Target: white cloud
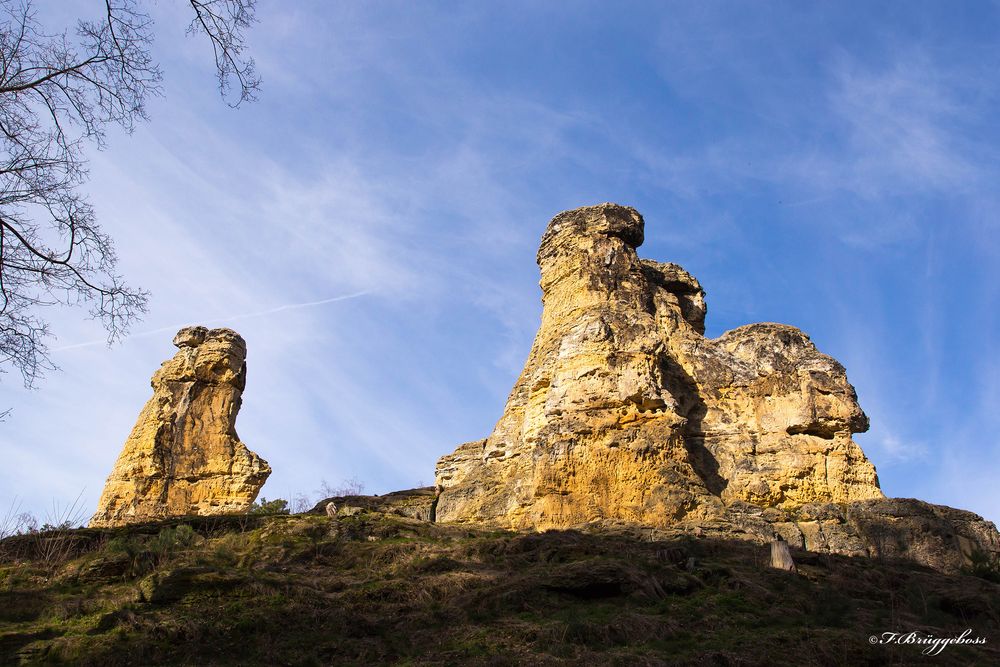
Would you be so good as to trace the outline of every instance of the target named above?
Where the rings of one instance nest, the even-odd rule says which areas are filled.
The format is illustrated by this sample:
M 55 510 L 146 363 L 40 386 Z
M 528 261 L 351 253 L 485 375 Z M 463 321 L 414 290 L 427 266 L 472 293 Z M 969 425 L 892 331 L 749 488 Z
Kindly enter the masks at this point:
M 831 107 L 846 125 L 848 148 L 854 156 L 848 170 L 838 170 L 842 185 L 867 197 L 878 197 L 928 187 L 953 193 L 976 187 L 983 172 L 965 153 L 965 141 L 955 130 L 963 124 L 963 116 L 971 110 L 956 100 L 955 79 L 942 73 L 924 54 L 909 52 L 900 55 L 886 68 L 867 66 L 844 57 L 833 70 L 834 84 L 830 97 Z
M 882 459 L 888 463 L 907 462 L 926 459 L 928 451 L 926 446 L 923 442 L 901 440 L 898 436 L 892 433 L 884 433 L 878 442 L 881 450 Z

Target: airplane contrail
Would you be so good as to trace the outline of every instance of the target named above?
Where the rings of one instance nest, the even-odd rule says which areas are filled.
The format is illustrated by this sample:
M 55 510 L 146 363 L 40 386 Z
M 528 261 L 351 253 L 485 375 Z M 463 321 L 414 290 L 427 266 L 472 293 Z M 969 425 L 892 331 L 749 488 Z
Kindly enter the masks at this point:
M 356 298 L 369 294 L 368 290 L 329 298 L 316 301 L 287 304 L 260 311 L 240 314 L 203 321 L 204 324 L 223 323 L 268 315 L 289 310 L 311 307 Z M 179 324 L 161 327 L 131 334 L 120 341 L 124 343 L 131 339 L 149 336 L 169 331 L 175 331 L 189 324 Z M 57 347 L 52 349 L 52 352 L 57 352 L 80 348 L 107 344 L 107 339 L 102 339 Z

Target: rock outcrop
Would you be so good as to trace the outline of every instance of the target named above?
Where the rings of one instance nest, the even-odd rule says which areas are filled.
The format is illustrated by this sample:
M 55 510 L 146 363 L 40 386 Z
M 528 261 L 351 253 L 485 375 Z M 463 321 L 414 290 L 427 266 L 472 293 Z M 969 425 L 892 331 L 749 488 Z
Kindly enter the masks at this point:
M 413 489 L 393 492 L 378 496 L 357 495 L 339 496 L 322 499 L 307 513 L 312 514 L 325 514 L 332 517 L 348 515 L 354 511 L 368 511 L 407 517 L 422 521 L 434 521 L 434 510 L 436 499 L 435 489 L 430 486 Z
M 792 546 L 815 552 L 827 552 L 884 559 L 903 559 L 917 562 L 945 572 L 956 572 L 972 563 L 976 555 L 995 561 L 1000 557 L 1000 537 L 994 524 L 971 512 L 932 504 L 914 499 L 885 498 L 843 504 L 829 503 L 810 503 L 790 511 L 784 511 L 741 503 L 728 507 L 723 521 L 708 523 L 698 528 L 704 536 L 739 537 L 763 542 L 775 534 L 781 535 Z
M 207 329 L 203 327 L 188 327 L 179 331 L 173 341 L 180 350 L 152 376 L 153 396 L 145 405 L 107 481 L 90 527 L 114 526 L 181 515 L 210 515 L 245 511 L 254 500 L 271 471 L 266 461 L 248 449 L 238 438 L 235 426 L 246 378 L 246 343 L 237 333 L 229 329 Z
M 661 528 L 681 526 L 718 527 L 766 540 L 778 532 L 797 545 L 846 552 L 867 550 L 852 519 L 865 507 L 876 514 L 885 502 L 874 467 L 851 436 L 869 427 L 842 364 L 818 351 L 807 335 L 793 327 L 771 323 L 746 325 L 714 339 L 705 338 L 705 294 L 697 280 L 678 265 L 638 258 L 636 251 L 644 237 L 644 220 L 633 208 L 604 204 L 560 213 L 550 222 L 538 252 L 543 304 L 541 323 L 527 362 L 508 399 L 504 412 L 488 439 L 467 443 L 439 461 L 435 477 L 439 493 L 436 520 L 475 522 L 511 528 L 564 528 L 597 522 L 635 524 Z M 990 523 L 983 535 L 997 535 Z

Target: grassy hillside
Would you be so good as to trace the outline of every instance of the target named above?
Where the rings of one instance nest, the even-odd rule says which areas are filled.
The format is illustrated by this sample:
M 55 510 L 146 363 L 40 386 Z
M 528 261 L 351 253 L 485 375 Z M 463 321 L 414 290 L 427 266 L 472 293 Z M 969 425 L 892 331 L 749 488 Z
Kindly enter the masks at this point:
M 337 519 L 314 515 L 194 518 L 113 530 L 81 530 L 13 537 L 0 544 L 0 664 L 181 665 L 506 664 L 735 665 L 1000 664 L 1000 585 L 977 576 L 946 576 L 917 566 L 797 552 L 798 575 L 766 568 L 766 546 L 690 538 L 653 542 L 643 533 L 587 534 L 570 531 L 518 534 L 439 525 L 371 511 Z M 920 630 L 940 636 L 956 636 L 967 628 L 989 642 L 984 646 L 951 646 L 935 657 L 922 656 L 918 645 L 871 645 L 868 637 L 884 632 Z

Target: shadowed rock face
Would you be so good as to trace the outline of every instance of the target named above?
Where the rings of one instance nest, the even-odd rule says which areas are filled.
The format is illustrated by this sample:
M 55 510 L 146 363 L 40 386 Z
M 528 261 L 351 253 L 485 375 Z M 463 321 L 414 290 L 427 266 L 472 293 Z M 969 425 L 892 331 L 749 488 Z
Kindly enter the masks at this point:
M 807 335 L 793 327 L 770 323 L 746 325 L 714 339 L 704 338 L 705 299 L 699 282 L 678 265 L 639 259 L 636 250 L 644 238 L 643 219 L 635 209 L 606 203 L 563 212 L 551 220 L 538 252 L 543 304 L 541 323 L 527 362 L 508 399 L 504 412 L 488 439 L 464 444 L 438 462 L 436 480 L 439 492 L 436 520 L 476 522 L 514 528 L 561 528 L 596 522 L 638 524 L 663 528 L 674 526 L 723 526 L 763 539 L 776 531 L 766 519 L 764 529 L 742 508 L 772 508 L 772 519 L 793 523 L 799 508 L 809 505 L 883 500 L 874 467 L 851 437 L 869 428 L 842 364 L 818 351 Z
M 179 331 L 173 342 L 180 350 L 154 374 L 151 383 L 155 394 L 144 407 L 108 479 L 90 525 L 94 527 L 112 526 L 180 515 L 210 515 L 244 511 L 252 503 L 271 471 L 267 463 L 238 440 L 235 424 L 246 379 L 246 343 L 232 330 L 189 327 Z

